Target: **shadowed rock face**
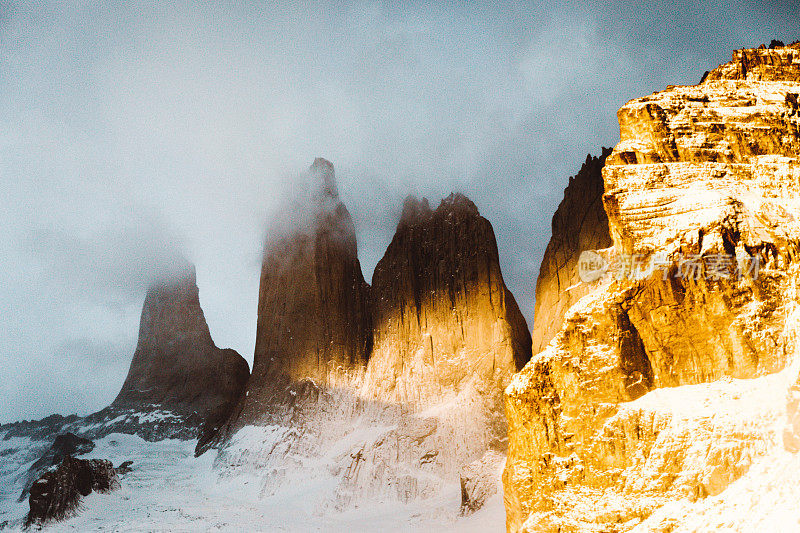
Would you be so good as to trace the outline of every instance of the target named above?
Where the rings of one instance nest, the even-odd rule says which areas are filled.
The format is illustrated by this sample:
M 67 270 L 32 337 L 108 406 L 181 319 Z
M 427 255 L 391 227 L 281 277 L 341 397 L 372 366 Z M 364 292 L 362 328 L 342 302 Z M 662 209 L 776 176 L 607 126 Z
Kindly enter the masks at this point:
M 267 243 L 263 262 L 259 294 L 258 320 L 253 372 L 247 387 L 247 397 L 242 400 L 238 425 L 258 422 L 276 400 L 275 395 L 284 393 L 289 383 L 309 378 L 324 386 L 345 383 L 363 372 L 371 348 L 372 338 L 369 287 L 364 280 L 358 259 L 355 231 L 349 212 L 339 199 L 332 164 L 318 157 L 308 171 L 312 189 L 308 202 L 292 230 Z
M 496 243 L 491 224 L 480 215 L 475 205 L 463 195 L 452 194 L 432 212 L 426 200 L 407 199 L 395 236 L 374 272 L 372 292 L 374 305 L 374 349 L 370 361 L 366 387 L 369 395 L 410 405 L 422 404 L 441 399 L 448 392 L 458 392 L 470 384 L 480 390 L 500 392 L 512 373 L 529 360 L 531 341 L 527 326 L 512 295 L 505 286 L 500 269 Z
M 579 173 L 570 179 L 562 201 L 552 219 L 552 236 L 545 251 L 536 286 L 535 316 L 532 334 L 532 353 L 539 353 L 560 329 L 566 311 L 576 302 L 590 291 L 590 285 L 582 284 L 578 272 L 578 260 L 582 251 L 608 248 L 613 245 L 608 226 L 608 219 L 602 201 L 604 190 L 601 170 L 611 150 L 604 148 L 600 157 L 588 156 Z
M 120 392 L 111 407 L 147 411 L 158 408 L 181 413 L 197 413 L 202 417 L 239 397 L 249 374 L 247 362 L 234 350 L 217 348 L 213 341 L 200 304 L 193 266 L 188 266 L 184 272 L 169 280 L 153 284 L 147 292 L 141 317 L 138 343 L 129 372 Z

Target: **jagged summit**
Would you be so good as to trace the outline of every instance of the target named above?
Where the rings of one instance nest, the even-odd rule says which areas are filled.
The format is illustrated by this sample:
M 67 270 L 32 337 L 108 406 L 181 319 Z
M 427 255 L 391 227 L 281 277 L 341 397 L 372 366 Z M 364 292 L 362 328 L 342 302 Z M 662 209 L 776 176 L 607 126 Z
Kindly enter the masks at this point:
M 456 214 L 460 216 L 480 216 L 477 206 L 471 200 L 461 193 L 452 193 L 447 197 L 442 200 L 435 210 L 431 209 L 427 198 L 419 199 L 412 195 L 410 195 L 404 200 L 402 213 L 398 225 L 398 229 L 409 226 L 427 222 L 431 217 L 436 216 L 441 217 Z
M 588 154 L 579 172 L 570 178 L 562 200 L 553 216 L 551 224 L 552 236 L 546 248 L 540 268 L 536 286 L 535 310 L 532 337 L 534 355 L 542 350 L 561 327 L 564 316 L 570 307 L 589 292 L 590 286 L 581 284 L 578 269 L 578 259 L 583 251 L 607 248 L 613 245 L 609 231 L 608 220 L 602 201 L 604 191 L 602 169 L 612 149 L 603 147 L 599 158 Z
M 431 216 L 432 211 L 426 198 L 419 199 L 412 195 L 410 195 L 404 199 L 403 208 L 398 227 L 412 225 L 425 220 Z
M 795 82 L 800 81 L 800 41 L 788 45 L 784 45 L 777 41 L 773 41 L 768 49 L 765 45 L 754 49 L 740 49 L 733 52 L 732 61 L 724 64 L 711 71 L 704 78 L 703 83 L 723 80 L 742 81 L 780 81 Z
M 454 192 L 442 200 L 436 210 L 439 213 L 460 213 L 469 216 L 479 216 L 479 211 L 476 205 L 471 200 L 461 193 Z

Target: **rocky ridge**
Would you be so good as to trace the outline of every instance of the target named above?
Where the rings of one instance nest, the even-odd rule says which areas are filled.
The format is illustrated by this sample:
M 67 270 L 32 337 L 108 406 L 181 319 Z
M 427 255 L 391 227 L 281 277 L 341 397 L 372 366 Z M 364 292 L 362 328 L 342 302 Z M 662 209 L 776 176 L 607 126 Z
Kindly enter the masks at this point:
M 780 456 L 783 451 L 787 391 L 797 378 L 796 352 L 799 225 L 800 207 L 800 119 L 796 102 L 800 87 L 800 43 L 784 47 L 736 51 L 732 61 L 710 72 L 699 86 L 675 87 L 629 102 L 619 110 L 621 141 L 605 161 L 603 199 L 614 247 L 601 254 L 618 276 L 608 276 L 587 288 L 587 294 L 570 308 L 556 337 L 515 377 L 505 393 L 509 430 L 509 452 L 504 481 L 508 531 L 673 531 L 711 496 L 724 503 L 726 489 L 766 457 Z M 683 506 L 679 517 L 674 515 L 675 505 Z

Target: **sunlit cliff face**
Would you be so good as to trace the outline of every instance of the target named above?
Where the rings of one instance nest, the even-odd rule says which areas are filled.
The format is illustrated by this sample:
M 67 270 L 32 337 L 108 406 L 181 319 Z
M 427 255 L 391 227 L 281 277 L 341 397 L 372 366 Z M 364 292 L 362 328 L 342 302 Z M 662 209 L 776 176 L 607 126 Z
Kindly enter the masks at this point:
M 375 319 L 375 338 L 364 390 L 366 394 L 416 405 L 430 404 L 469 385 L 489 394 L 504 387 L 513 372 L 528 360 L 530 349 L 530 335 L 512 294 L 505 288 L 497 257 L 497 251 L 491 224 L 479 215 L 473 203 L 462 195 L 450 195 L 435 211 L 429 208 L 426 201 L 407 200 L 394 238 L 383 258 L 376 267 L 372 288 Z
M 509 454 L 504 480 L 509 531 L 519 531 L 537 524 L 554 530 L 567 524 L 604 524 L 612 514 L 620 522 L 640 523 L 667 501 L 719 494 L 779 443 L 787 389 L 795 379 L 789 363 L 797 361 L 798 251 L 800 228 L 795 222 L 800 213 L 800 117 L 793 102 L 800 89 L 800 44 L 780 48 L 737 51 L 732 61 L 710 72 L 699 86 L 675 87 L 629 102 L 618 111 L 622 140 L 604 162 L 604 202 L 614 248 L 601 252 L 612 260 L 658 261 L 661 267 L 643 276 L 619 276 L 594 283 L 587 295 L 570 309 L 553 341 L 514 377 L 507 391 Z M 742 273 L 755 263 L 761 268 Z M 580 517 L 572 509 L 584 509 Z

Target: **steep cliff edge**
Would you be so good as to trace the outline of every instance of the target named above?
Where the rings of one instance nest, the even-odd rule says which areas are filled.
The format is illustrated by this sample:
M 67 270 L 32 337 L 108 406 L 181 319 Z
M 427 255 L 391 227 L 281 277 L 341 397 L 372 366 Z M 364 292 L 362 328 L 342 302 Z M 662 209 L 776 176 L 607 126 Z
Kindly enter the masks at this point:
M 578 260 L 583 250 L 596 250 L 613 246 L 608 226 L 608 220 L 603 204 L 604 185 L 601 172 L 607 156 L 612 152 L 604 147 L 599 158 L 588 156 L 577 175 L 570 178 L 564 197 L 552 219 L 552 236 L 545 251 L 536 285 L 535 314 L 532 335 L 532 352 L 537 353 L 543 349 L 560 329 L 565 314 L 570 307 L 589 292 L 591 286 L 581 282 L 578 270 Z
M 619 110 L 621 141 L 605 161 L 603 198 L 615 249 L 601 253 L 610 271 L 592 292 L 571 307 L 553 341 L 515 377 L 505 393 L 510 443 L 504 482 L 508 531 L 551 531 L 662 530 L 727 527 L 741 530 L 770 523 L 772 508 L 764 507 L 713 522 L 711 508 L 724 508 L 737 493 L 736 481 L 786 460 L 783 442 L 792 443 L 793 425 L 785 431 L 787 393 L 797 378 L 796 347 L 800 229 L 800 114 L 796 103 L 800 87 L 800 44 L 785 47 L 736 51 L 732 61 L 710 72 L 699 86 L 675 87 L 629 102 Z
M 160 409 L 180 414 L 197 414 L 201 419 L 224 407 L 229 406 L 239 398 L 249 374 L 247 362 L 234 350 L 217 348 L 213 341 L 199 301 L 199 294 L 193 266 L 187 266 L 183 272 L 155 283 L 148 289 L 141 316 L 138 344 L 126 379 L 111 408 L 146 412 Z

